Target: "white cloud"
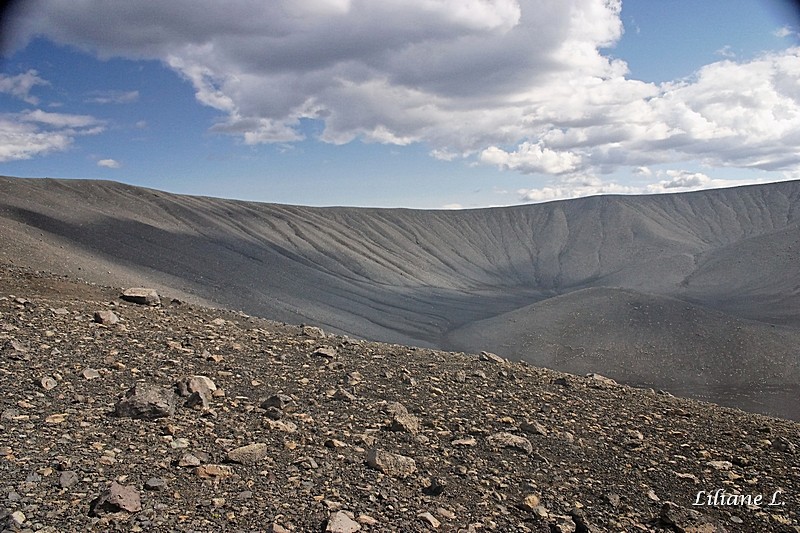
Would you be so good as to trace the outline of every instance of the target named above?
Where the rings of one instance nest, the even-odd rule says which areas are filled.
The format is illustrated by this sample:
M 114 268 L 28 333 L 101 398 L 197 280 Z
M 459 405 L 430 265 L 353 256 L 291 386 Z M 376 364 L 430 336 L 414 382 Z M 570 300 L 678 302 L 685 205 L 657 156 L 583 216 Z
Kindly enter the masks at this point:
M 33 122 L 58 128 L 79 128 L 96 127 L 101 126 L 102 122 L 89 115 L 80 115 L 56 113 L 51 113 L 37 109 L 22 112 L 18 115 L 20 120 L 24 122 Z
M 543 148 L 541 144 L 532 144 L 525 141 L 514 152 L 508 152 L 498 147 L 492 146 L 482 151 L 479 158 L 484 163 L 497 165 L 501 168 L 515 170 L 526 173 L 561 174 L 575 171 L 580 167 L 581 157 L 568 151 L 560 152 L 547 148 Z
M 787 25 L 780 28 L 776 29 L 773 33 L 776 37 L 783 38 L 795 35 L 798 33 L 790 26 Z
M 435 149 L 430 151 L 429 155 L 434 158 L 443 161 L 452 161 L 458 158 L 460 154 L 451 151 L 438 149 Z
M 88 115 L 74 115 L 45 112 L 37 109 L 15 114 L 0 114 L 0 162 L 29 159 L 56 151 L 63 151 L 69 148 L 76 136 L 98 134 L 105 129 L 103 122 Z
M 726 45 L 716 51 L 715 54 L 722 57 L 729 58 L 733 58 L 737 56 L 730 45 Z
M 120 0 L 36 0 L 15 27 L 18 44 L 38 34 L 107 56 L 160 59 L 191 83 L 198 101 L 219 111 L 220 118 L 212 130 L 240 137 L 246 144 L 289 143 L 302 139 L 301 119 L 313 119 L 325 124 L 319 140 L 339 144 L 354 140 L 401 145 L 424 141 L 433 157 L 445 160 L 462 158 L 523 173 L 565 176 L 606 175 L 621 168 L 632 170 L 667 163 L 687 163 L 791 172 L 800 166 L 800 48 L 792 48 L 737 62 L 728 57 L 699 69 L 692 78 L 657 85 L 629 78 L 626 62 L 603 54 L 622 37 L 621 0 L 381 0 L 276 0 L 271 2 L 196 0 L 172 0 L 168 2 L 124 2 Z M 729 57 L 730 47 L 719 51 Z
M 70 145 L 72 140 L 69 135 L 59 132 L 41 131 L 31 124 L 26 124 L 0 116 L 0 162 L 6 162 L 16 160 L 25 160 L 54 151 L 64 150 Z
M 50 85 L 47 81 L 39 77 L 37 71 L 31 69 L 24 73 L 13 76 L 0 74 L 0 93 L 4 93 L 9 94 L 26 102 L 33 105 L 37 105 L 40 101 L 34 96 L 30 95 L 30 91 L 37 85 Z
M 450 203 L 442 206 L 442 209 L 449 210 L 458 210 L 463 209 L 463 205 L 458 203 Z
M 90 97 L 86 99 L 86 103 L 107 104 L 123 104 L 136 102 L 139 98 L 139 92 L 134 90 L 135 91 L 101 91 L 92 93 Z
M 102 159 L 97 161 L 97 166 L 102 167 L 113 169 L 117 169 L 121 166 L 119 162 L 113 159 Z
M 657 174 L 664 178 L 655 183 L 643 185 L 624 185 L 612 181 L 605 182 L 591 176 L 585 179 L 573 179 L 529 189 L 521 189 L 517 191 L 519 200 L 523 202 L 541 202 L 605 194 L 652 194 L 686 192 L 704 189 L 729 187 L 761 183 L 765 181 L 762 177 L 748 180 L 740 179 L 724 179 L 712 178 L 703 173 L 683 170 L 667 170 Z

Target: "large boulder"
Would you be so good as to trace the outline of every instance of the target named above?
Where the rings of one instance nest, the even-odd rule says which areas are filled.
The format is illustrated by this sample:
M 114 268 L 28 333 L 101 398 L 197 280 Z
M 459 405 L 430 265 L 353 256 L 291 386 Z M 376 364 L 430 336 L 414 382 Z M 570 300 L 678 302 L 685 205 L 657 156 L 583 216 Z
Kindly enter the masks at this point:
M 169 390 L 157 386 L 141 383 L 137 383 L 125 393 L 124 397 L 116 403 L 114 415 L 139 419 L 152 420 L 172 416 L 175 411 L 175 395 Z
M 123 300 L 133 303 L 144 305 L 156 306 L 160 305 L 160 298 L 156 290 L 148 288 L 129 288 L 124 290 L 121 296 Z

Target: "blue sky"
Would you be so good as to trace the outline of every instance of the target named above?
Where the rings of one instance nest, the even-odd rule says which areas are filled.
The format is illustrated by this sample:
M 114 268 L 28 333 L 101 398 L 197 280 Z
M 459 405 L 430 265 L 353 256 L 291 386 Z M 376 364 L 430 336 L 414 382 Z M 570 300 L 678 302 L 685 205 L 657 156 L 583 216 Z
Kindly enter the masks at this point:
M 790 2 L 778 0 L 542 1 L 488 0 L 384 0 L 277 0 L 264 6 L 245 0 L 224 3 L 181 0 L 154 2 L 39 0 L 27 2 L 3 30 L 9 38 L 0 73 L 0 175 L 108 179 L 176 192 L 295 204 L 431 208 L 506 205 L 595 194 L 668 192 L 800 178 L 800 55 L 796 12 Z

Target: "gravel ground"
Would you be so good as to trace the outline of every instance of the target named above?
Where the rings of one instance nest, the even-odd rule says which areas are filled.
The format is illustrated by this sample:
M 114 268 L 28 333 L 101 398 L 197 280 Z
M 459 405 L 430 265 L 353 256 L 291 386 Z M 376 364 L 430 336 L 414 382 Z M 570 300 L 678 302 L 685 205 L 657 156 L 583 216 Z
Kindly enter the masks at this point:
M 280 324 L 232 312 L 189 305 L 162 295 L 160 307 L 122 301 L 121 290 L 1 264 L 0 287 L 0 530 L 47 531 L 578 531 L 800 531 L 799 424 L 620 385 L 599 376 L 581 377 L 509 362 L 490 354 L 465 354 L 362 341 L 327 334 L 317 328 Z

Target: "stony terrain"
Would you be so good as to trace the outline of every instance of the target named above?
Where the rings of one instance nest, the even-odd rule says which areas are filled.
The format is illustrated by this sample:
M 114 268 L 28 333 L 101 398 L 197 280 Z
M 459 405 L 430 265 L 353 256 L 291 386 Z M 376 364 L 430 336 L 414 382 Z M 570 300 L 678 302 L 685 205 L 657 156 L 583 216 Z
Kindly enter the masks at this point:
M 603 196 L 515 207 L 452 211 L 291 206 L 188 196 L 102 181 L 0 178 L 0 261 L 82 278 L 109 286 L 147 286 L 194 303 L 203 303 L 291 323 L 307 323 L 360 338 L 449 350 L 490 351 L 511 359 L 573 372 L 586 367 L 622 381 L 800 421 L 797 398 L 800 361 L 795 347 L 800 341 L 800 181 L 679 194 L 644 196 Z
M 121 299 L 121 290 L 4 264 L 0 276 L 0 530 L 49 531 L 504 531 L 648 531 L 711 532 L 800 531 L 800 424 L 615 384 L 602 376 L 581 377 L 509 362 L 491 354 L 453 353 L 349 339 L 310 327 L 292 326 L 184 303 L 161 293 L 161 305 L 137 304 Z M 764 495 L 760 505 L 693 505 L 700 490 L 705 504 L 710 495 Z M 767 505 L 774 495 L 783 505 Z

